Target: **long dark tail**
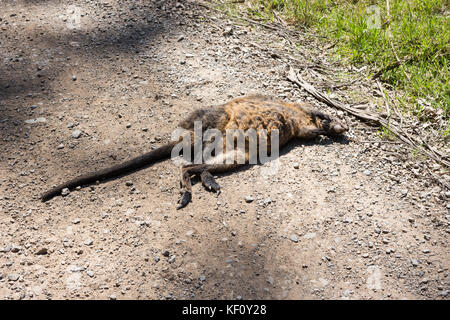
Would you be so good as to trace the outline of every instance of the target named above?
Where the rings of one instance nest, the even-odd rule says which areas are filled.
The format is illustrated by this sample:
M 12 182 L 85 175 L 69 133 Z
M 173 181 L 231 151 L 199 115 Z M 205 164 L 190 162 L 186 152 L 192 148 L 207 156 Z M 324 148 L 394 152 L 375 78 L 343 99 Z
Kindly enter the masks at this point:
M 170 157 L 172 149 L 177 142 L 171 142 L 157 149 L 122 163 L 108 168 L 80 176 L 67 182 L 57 186 L 41 195 L 41 199 L 44 203 L 55 196 L 59 195 L 64 188 L 73 189 L 79 186 L 90 184 L 95 182 L 113 178 L 140 169 L 153 163 Z

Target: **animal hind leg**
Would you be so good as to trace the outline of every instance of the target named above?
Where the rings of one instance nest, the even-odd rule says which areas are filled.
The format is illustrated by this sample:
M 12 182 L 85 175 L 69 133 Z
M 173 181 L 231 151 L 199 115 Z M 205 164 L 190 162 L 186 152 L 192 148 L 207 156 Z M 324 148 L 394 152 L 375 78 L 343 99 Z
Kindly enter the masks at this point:
M 197 165 L 193 164 L 189 164 L 182 167 L 182 173 L 181 186 L 183 190 L 181 198 L 179 199 L 177 209 L 180 209 L 186 206 L 190 202 L 192 201 L 192 187 L 191 176 L 194 175 L 200 174 L 205 170 L 203 169 L 204 165 L 202 164 Z
M 203 185 L 209 190 L 217 192 L 221 191 L 220 190 L 220 186 L 215 180 L 212 173 L 221 173 L 232 170 L 240 166 L 240 164 L 201 164 L 197 165 L 187 165 L 182 167 L 182 179 L 181 183 L 184 190 L 180 199 L 179 198 L 177 209 L 180 209 L 188 205 L 188 203 L 192 201 L 192 192 L 191 175 L 200 175 L 201 180 Z

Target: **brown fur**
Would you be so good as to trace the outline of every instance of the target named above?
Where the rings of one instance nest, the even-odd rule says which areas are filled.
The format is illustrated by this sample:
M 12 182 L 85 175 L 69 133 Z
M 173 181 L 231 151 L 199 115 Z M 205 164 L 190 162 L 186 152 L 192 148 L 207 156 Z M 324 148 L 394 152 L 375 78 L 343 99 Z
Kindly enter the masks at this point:
M 320 135 L 336 135 L 344 133 L 348 128 L 338 121 L 318 111 L 310 109 L 306 104 L 294 103 L 289 103 L 269 97 L 260 95 L 252 95 L 232 100 L 222 105 L 199 109 L 190 114 L 186 119 L 180 122 L 179 126 L 189 131 L 193 137 L 194 121 L 202 121 L 202 131 L 214 128 L 225 134 L 226 129 L 240 129 L 244 131 L 251 129 L 259 130 L 265 129 L 267 133 L 267 144 L 270 149 L 270 137 L 272 130 L 278 129 L 279 135 L 279 146 L 281 147 L 293 139 L 297 138 L 310 139 Z M 41 198 L 46 201 L 59 194 L 64 187 L 71 189 L 78 186 L 112 178 L 147 166 L 157 161 L 170 157 L 171 151 L 176 142 L 172 142 L 155 150 L 118 165 L 76 178 L 54 188 L 44 194 Z M 235 169 L 241 165 L 236 163 L 234 164 L 194 164 L 182 166 L 182 183 L 184 190 L 178 208 L 184 207 L 191 201 L 192 191 L 190 179 L 192 175 L 199 175 L 204 186 L 213 191 L 219 191 L 220 187 L 213 178 L 212 173 L 220 173 Z M 248 149 L 244 158 L 248 161 Z

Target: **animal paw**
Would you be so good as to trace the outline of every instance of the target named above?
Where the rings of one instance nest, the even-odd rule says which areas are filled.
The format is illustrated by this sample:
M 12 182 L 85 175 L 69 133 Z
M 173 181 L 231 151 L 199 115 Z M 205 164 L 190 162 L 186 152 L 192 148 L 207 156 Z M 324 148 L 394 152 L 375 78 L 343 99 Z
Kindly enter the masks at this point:
M 220 186 L 215 180 L 213 176 L 208 171 L 204 171 L 201 175 L 202 184 L 210 191 L 219 192 L 220 192 Z
M 188 203 L 192 201 L 192 193 L 189 191 L 185 191 L 182 196 L 179 200 L 178 202 L 179 204 L 176 209 L 178 210 L 185 207 Z

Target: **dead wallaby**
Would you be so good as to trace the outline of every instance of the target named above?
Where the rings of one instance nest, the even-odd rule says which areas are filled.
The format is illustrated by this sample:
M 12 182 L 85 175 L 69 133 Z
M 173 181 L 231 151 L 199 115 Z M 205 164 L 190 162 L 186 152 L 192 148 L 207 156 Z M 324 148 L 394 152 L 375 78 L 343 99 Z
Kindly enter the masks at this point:
M 307 104 L 289 103 L 269 97 L 260 95 L 253 95 L 234 99 L 226 104 L 199 109 L 193 112 L 183 121 L 178 125 L 194 136 L 194 121 L 202 121 L 202 133 L 208 129 L 217 129 L 225 135 L 226 129 L 239 129 L 244 131 L 250 129 L 259 130 L 264 129 L 269 139 L 271 130 L 277 129 L 279 136 L 279 148 L 295 138 L 310 139 L 320 135 L 326 135 L 330 136 L 342 134 L 348 130 L 347 126 L 336 119 L 333 119 L 329 116 L 318 111 L 308 108 Z M 41 198 L 44 202 L 60 194 L 64 188 L 70 189 L 123 175 L 170 157 L 173 147 L 180 142 L 175 141 L 142 155 L 117 165 L 75 178 L 54 188 L 43 194 Z M 221 173 L 235 169 L 243 164 L 234 163 L 228 164 L 221 162 L 183 165 L 181 183 L 184 190 L 179 202 L 178 209 L 187 205 L 192 199 L 191 177 L 198 174 L 204 186 L 213 191 L 219 191 L 220 187 L 213 177 L 213 173 Z M 248 148 L 245 152 L 245 160 L 248 161 Z M 266 144 L 270 149 L 270 141 Z

